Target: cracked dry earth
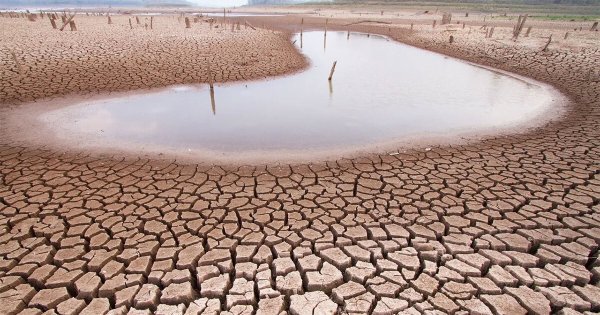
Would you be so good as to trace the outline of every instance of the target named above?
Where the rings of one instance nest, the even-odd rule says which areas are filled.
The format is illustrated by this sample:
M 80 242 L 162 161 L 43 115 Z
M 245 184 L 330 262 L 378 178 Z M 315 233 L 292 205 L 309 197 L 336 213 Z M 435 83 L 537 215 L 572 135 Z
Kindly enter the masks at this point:
M 600 311 L 600 262 L 597 258 L 600 239 L 600 83 L 580 76 L 599 66 L 599 50 L 561 51 L 556 49 L 546 53 L 483 42 L 466 42 L 457 35 L 457 44 L 451 47 L 435 37 L 394 35 L 401 40 L 472 60 L 485 53 L 485 62 L 496 60 L 494 65 L 552 83 L 574 100 L 565 118 L 532 132 L 494 138 L 470 145 L 435 148 L 427 152 L 411 151 L 396 155 L 375 155 L 318 164 L 228 167 L 70 153 L 21 146 L 4 138 L 0 144 L 0 306 L 4 313 L 41 314 L 149 314 L 332 314 L 336 313 L 407 314 L 505 314 L 592 313 Z M 385 29 L 363 28 L 375 32 Z

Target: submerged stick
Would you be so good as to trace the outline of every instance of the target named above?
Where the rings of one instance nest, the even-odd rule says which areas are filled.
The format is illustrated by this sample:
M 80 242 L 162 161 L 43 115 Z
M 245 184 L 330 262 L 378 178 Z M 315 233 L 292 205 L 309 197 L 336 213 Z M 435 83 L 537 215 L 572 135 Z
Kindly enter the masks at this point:
M 333 74 L 334 74 L 337 62 L 338 61 L 334 61 L 334 62 L 330 71 L 330 73 L 328 79 L 330 81 L 332 80 Z

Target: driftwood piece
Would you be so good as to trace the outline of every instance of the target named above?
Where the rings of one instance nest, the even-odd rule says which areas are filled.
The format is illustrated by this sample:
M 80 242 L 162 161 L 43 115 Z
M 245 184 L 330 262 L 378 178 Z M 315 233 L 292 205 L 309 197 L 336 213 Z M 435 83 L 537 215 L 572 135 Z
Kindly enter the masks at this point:
M 256 30 L 255 26 L 254 28 L 246 19 L 245 24 L 245 25 L 251 28 L 251 29 Z

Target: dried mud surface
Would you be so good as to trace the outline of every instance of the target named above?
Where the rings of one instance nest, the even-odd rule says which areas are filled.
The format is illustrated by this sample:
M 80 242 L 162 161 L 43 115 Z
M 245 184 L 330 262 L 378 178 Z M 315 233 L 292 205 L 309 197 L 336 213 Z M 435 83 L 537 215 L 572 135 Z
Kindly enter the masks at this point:
M 480 32 L 455 31 L 455 44 L 448 44 L 448 31 L 422 29 L 412 32 L 403 27 L 365 25 L 352 27 L 357 31 L 382 33 L 411 44 L 549 82 L 571 98 L 571 107 L 564 119 L 525 134 L 497 137 L 473 145 L 440 147 L 391 155 L 374 155 L 313 164 L 234 167 L 68 153 L 16 146 L 4 138 L 0 145 L 0 302 L 4 313 L 115 314 L 254 314 L 332 314 L 336 313 L 409 314 L 429 313 L 482 314 L 547 314 L 554 311 L 570 314 L 600 311 L 600 262 L 597 258 L 600 239 L 600 83 L 592 74 L 600 65 L 598 47 L 553 46 L 541 53 L 536 41 L 543 42 L 543 30 L 533 38 L 514 45 L 501 38 L 485 40 Z M 292 19 L 273 18 L 263 23 L 290 30 Z M 305 27 L 322 27 L 323 21 L 315 21 Z M 346 22 L 330 20 L 333 29 Z
M 206 22 L 191 23 L 192 27 L 186 30 L 184 20 L 176 16 L 154 16 L 151 30 L 149 17 L 139 17 L 140 25 L 133 16 L 111 16 L 113 24 L 109 25 L 105 16 L 79 16 L 75 18 L 78 31 L 72 33 L 68 27 L 62 32 L 52 28 L 48 18 L 39 19 L 34 23 L 22 18 L 0 17 L 0 35 L 3 45 L 0 59 L 0 104 L 21 102 L 69 94 L 87 94 L 91 92 L 119 91 L 154 88 L 173 84 L 206 83 L 210 81 L 219 82 L 259 79 L 292 73 L 307 66 L 303 56 L 298 54 L 286 34 L 259 29 L 253 30 L 241 23 L 239 31 L 236 26 L 232 32 L 230 24 L 214 23 L 213 28 Z M 10 51 L 15 53 L 17 63 L 11 56 Z M 131 17 L 133 29 L 128 25 Z M 62 24 L 57 20 L 58 28 Z

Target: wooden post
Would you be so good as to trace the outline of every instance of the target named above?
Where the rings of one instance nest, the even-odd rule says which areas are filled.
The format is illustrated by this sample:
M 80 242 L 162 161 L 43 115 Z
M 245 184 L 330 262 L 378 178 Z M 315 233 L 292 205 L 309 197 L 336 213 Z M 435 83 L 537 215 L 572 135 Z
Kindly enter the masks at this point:
M 150 19 L 150 28 L 152 31 L 153 27 L 153 16 L 151 16 Z
M 57 28 L 56 23 L 54 19 L 50 18 L 50 22 L 53 28 L 54 29 L 56 29 Z
M 64 29 L 71 21 L 75 16 L 75 14 L 73 14 L 67 19 L 66 20 L 60 29 L 60 31 L 63 31 Z
M 74 20 L 72 20 L 69 22 L 70 30 L 73 31 L 77 31 L 77 28 Z
M 413 30 L 414 25 L 412 22 L 411 25 L 410 30 Z
M 452 44 L 454 42 L 454 38 L 453 35 L 450 35 L 449 39 L 449 43 Z
M 569 36 L 569 32 L 566 32 L 564 36 L 564 40 L 566 40 L 568 37 Z
M 544 51 L 547 51 L 548 47 L 550 44 L 552 39 L 552 35 L 550 35 L 546 44 L 542 50 L 542 51 L 546 52 Z
M 137 23 L 139 26 L 140 22 L 139 17 L 137 16 L 135 16 L 136 21 L 136 25 Z
M 185 17 L 185 20 L 186 28 L 189 28 L 187 29 L 191 28 L 191 26 L 190 21 L 188 17 Z
M 108 20 L 108 23 L 109 25 L 112 24 L 112 21 L 110 16 L 107 16 Z
M 520 14 L 517 23 L 514 27 L 513 32 L 513 39 L 516 40 L 519 36 L 522 31 L 523 28 L 528 15 L 526 14 L 522 16 Z
M 20 74 L 22 74 L 22 69 L 21 64 L 20 64 L 14 51 L 11 50 L 10 52 L 13 60 L 16 66 L 19 73 Z
M 595 31 L 599 28 L 598 27 L 599 22 L 597 21 L 595 22 L 594 22 L 590 30 L 591 31 Z
M 527 29 L 525 36 L 525 37 L 529 37 L 531 30 L 532 30 L 532 26 L 529 26 Z
M 436 26 L 437 21 L 435 20 L 434 19 L 432 27 L 435 28 Z
M 134 28 L 132 26 L 132 22 L 130 17 L 129 20 L 130 29 Z
M 330 73 L 328 79 L 330 81 L 331 81 L 336 67 L 337 61 L 334 61 L 334 62 L 330 71 Z

